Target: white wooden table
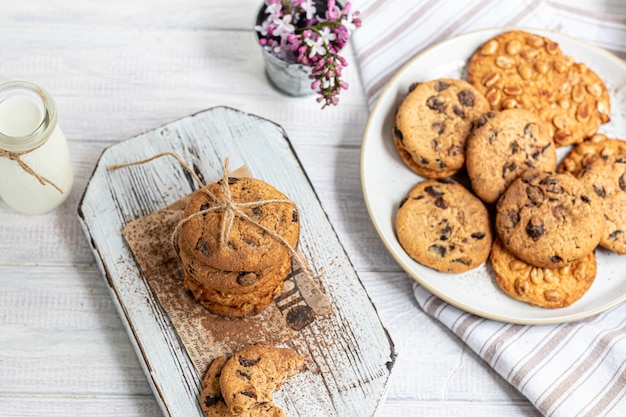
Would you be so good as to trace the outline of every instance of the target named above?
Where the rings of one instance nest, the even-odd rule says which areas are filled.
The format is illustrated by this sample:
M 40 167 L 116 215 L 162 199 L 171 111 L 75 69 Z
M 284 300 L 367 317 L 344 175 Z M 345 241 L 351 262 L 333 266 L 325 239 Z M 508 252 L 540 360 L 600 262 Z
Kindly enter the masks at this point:
M 0 82 L 23 78 L 46 87 L 57 101 L 60 115 L 59 123 L 69 140 L 76 174 L 75 186 L 67 202 L 59 209 L 43 216 L 23 216 L 0 204 L 0 416 L 158 416 L 162 415 L 79 224 L 76 209 L 88 179 L 104 147 L 192 113 L 216 106 L 228 106 L 267 118 L 281 125 L 286 131 L 330 219 L 393 340 L 399 353 L 380 416 L 539 416 L 532 406 L 448 331 L 421 311 L 412 295 L 412 282 L 386 251 L 371 225 L 361 194 L 359 171 L 360 142 L 368 111 L 351 50 L 346 78 L 352 87 L 342 95 L 339 107 L 321 110 L 313 97 L 289 98 L 274 91 L 264 75 L 262 57 L 250 28 L 260 0 L 58 0 L 0 0 Z

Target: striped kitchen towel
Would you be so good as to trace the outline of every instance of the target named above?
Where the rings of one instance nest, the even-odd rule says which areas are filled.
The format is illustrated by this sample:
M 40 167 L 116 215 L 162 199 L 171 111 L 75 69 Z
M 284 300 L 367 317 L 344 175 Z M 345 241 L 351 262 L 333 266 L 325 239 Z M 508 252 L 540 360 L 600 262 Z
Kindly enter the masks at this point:
M 529 399 L 543 415 L 551 417 L 567 417 L 626 416 L 626 303 L 598 315 L 577 322 L 538 326 L 511 324 L 488 320 L 463 311 L 435 297 L 416 283 L 415 296 L 420 306 L 430 315 L 445 325 L 510 383 Z M 353 34 L 352 42 L 370 109 L 388 81 L 411 58 L 428 46 L 456 35 L 480 29 L 507 26 L 529 27 L 553 30 L 588 41 L 626 60 L 626 2 L 587 0 L 552 1 L 530 0 L 412 0 L 352 0 L 353 8 L 361 12 L 363 26 Z M 584 5 L 593 5 L 594 9 L 590 10 Z

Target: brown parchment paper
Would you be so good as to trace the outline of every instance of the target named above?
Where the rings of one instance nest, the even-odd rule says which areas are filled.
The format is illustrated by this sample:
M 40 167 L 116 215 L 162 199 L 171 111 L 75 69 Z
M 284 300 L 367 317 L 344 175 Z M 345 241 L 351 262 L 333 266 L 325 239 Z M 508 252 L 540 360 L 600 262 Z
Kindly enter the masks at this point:
M 192 193 L 171 205 L 130 223 L 123 229 L 123 235 L 150 287 L 170 319 L 182 343 L 200 376 L 203 376 L 212 360 L 217 356 L 228 355 L 244 346 L 261 342 L 276 345 L 286 344 L 298 332 L 306 328 L 320 316 L 328 314 L 331 308 L 328 297 L 320 291 L 302 271 L 302 266 L 292 263 L 292 270 L 286 279 L 283 290 L 266 310 L 258 315 L 244 319 L 231 319 L 216 315 L 199 304 L 183 289 L 183 271 L 177 254 L 172 244 L 171 234 L 182 217 L 183 210 Z M 229 176 L 250 176 L 249 172 L 245 166 L 230 173 Z

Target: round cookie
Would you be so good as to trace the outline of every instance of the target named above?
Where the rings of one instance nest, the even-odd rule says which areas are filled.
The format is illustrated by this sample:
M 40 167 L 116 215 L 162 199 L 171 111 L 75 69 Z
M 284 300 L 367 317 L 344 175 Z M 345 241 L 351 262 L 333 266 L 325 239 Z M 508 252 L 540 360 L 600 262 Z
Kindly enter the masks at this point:
M 429 180 L 418 183 L 399 207 L 396 217 L 395 223 L 398 240 L 408 255 L 419 263 L 442 272 L 460 273 L 474 268 L 484 262 L 488 257 L 492 241 L 492 234 L 488 212 L 483 203 L 467 189 L 451 179 Z
M 500 34 L 486 41 L 474 53 L 469 62 L 467 72 L 467 81 L 486 97 L 492 109 L 497 110 L 520 107 L 534 111 L 541 109 L 555 101 L 562 86 L 566 79 L 569 68 L 573 62 L 571 58 L 565 57 L 557 43 L 547 38 L 523 31 L 515 30 Z
M 496 280 L 501 289 L 514 298 L 533 305 L 548 308 L 562 308 L 570 305 L 582 297 L 588 290 L 595 279 L 596 273 L 596 259 L 593 251 L 586 255 L 573 261 L 567 266 L 553 269 L 534 267 L 520 260 L 504 247 L 500 239 L 496 238 L 490 256 L 491 263 L 496 274 Z
M 401 102 L 396 113 L 392 132 L 395 144 L 401 157 L 410 168 L 421 175 L 430 178 L 440 178 L 449 176 L 460 170 L 465 164 L 464 145 L 475 121 L 490 108 L 484 97 L 465 81 L 453 79 L 442 78 L 421 83 L 413 83 L 408 94 Z
M 182 266 L 185 272 L 193 277 L 204 287 L 207 292 L 218 292 L 223 294 L 234 295 L 248 294 L 258 292 L 266 292 L 272 287 L 274 287 L 287 276 L 291 269 L 291 256 L 287 256 L 284 260 L 275 265 L 259 271 L 226 271 L 217 269 L 203 263 L 193 256 L 190 250 L 179 236 L 179 242 L 178 251 Z
M 289 348 L 279 348 L 269 345 L 258 344 L 248 346 L 235 353 L 225 364 L 222 370 L 220 378 L 220 386 L 223 398 L 232 414 L 239 414 L 251 409 L 259 404 L 272 401 L 272 394 L 290 377 L 301 371 L 304 366 L 304 358 Z
M 483 116 L 467 141 L 466 150 L 466 167 L 474 192 L 486 203 L 494 203 L 513 180 L 527 169 L 534 168 L 546 171 L 554 171 L 556 167 L 556 149 L 550 136 L 547 124 L 536 115 L 525 109 L 508 109 L 498 112 L 490 112 Z
M 202 389 L 200 396 L 200 404 L 203 411 L 207 417 L 231 417 L 232 415 L 222 397 L 220 385 L 220 377 L 223 366 L 227 360 L 225 356 L 217 357 L 212 363 L 203 378 Z M 250 410 L 240 414 L 237 416 L 244 417 L 285 417 L 284 411 L 272 403 L 260 404 Z
M 192 294 L 196 301 L 215 314 L 231 318 L 244 318 L 253 316 L 262 312 L 270 305 L 274 298 L 283 288 L 284 282 L 281 280 L 276 287 L 270 289 L 267 293 L 250 295 L 246 294 L 229 297 L 227 301 L 230 304 L 221 304 L 222 298 L 216 298 L 214 293 L 207 291 L 203 285 L 194 278 L 185 273 L 183 283 L 184 288 Z
M 567 74 L 567 80 L 562 86 L 556 101 L 538 112 L 540 117 L 550 124 L 552 137 L 557 147 L 579 143 L 596 133 L 601 124 L 610 122 L 610 98 L 607 88 L 598 75 L 582 63 L 576 63 L 571 66 Z
M 286 196 L 272 186 L 260 180 L 246 177 L 247 178 L 228 178 L 228 185 L 233 202 L 239 205 L 239 210 L 259 225 L 256 225 L 236 214 L 226 245 L 222 245 L 221 236 L 224 213 L 220 211 L 207 213 L 193 217 L 189 216 L 216 206 L 217 202 L 203 191 L 195 193 L 184 208 L 183 217 L 189 219 L 181 226 L 180 235 L 186 244 L 200 261 L 217 269 L 232 271 L 258 271 L 280 263 L 290 254 L 290 249 L 272 234 L 258 226 L 260 225 L 282 237 L 292 249 L 296 244 L 299 236 L 298 210 L 293 202 L 268 202 L 261 204 L 254 204 L 261 201 L 276 200 L 288 200 Z M 222 203 L 226 200 L 221 180 L 207 186 L 208 190 Z
M 600 243 L 602 247 L 620 254 L 626 254 L 626 142 L 618 139 L 608 139 L 603 135 L 595 135 L 591 140 L 578 145 L 569 152 L 558 167 L 559 172 L 568 172 L 576 176 L 583 182 L 591 186 L 595 193 L 601 200 L 604 216 L 604 230 Z
M 590 187 L 571 175 L 533 170 L 527 170 L 510 185 L 498 201 L 496 208 L 496 229 L 506 248 L 519 258 L 533 266 L 545 268 L 559 268 L 567 265 L 574 260 L 586 255 L 598 245 L 604 229 L 602 208 L 600 200 Z

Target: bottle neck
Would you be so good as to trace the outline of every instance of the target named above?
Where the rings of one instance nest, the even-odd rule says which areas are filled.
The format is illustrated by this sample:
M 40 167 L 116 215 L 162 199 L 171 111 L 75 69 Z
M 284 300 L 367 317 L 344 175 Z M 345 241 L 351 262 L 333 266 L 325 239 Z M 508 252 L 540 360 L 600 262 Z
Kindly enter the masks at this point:
M 21 153 L 35 149 L 43 145 L 51 135 L 57 124 L 57 113 L 55 104 L 48 92 L 36 85 L 25 81 L 14 81 L 0 85 L 0 149 L 10 152 Z

